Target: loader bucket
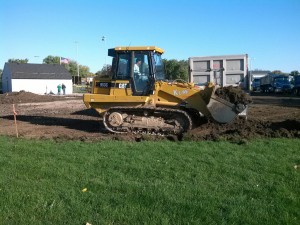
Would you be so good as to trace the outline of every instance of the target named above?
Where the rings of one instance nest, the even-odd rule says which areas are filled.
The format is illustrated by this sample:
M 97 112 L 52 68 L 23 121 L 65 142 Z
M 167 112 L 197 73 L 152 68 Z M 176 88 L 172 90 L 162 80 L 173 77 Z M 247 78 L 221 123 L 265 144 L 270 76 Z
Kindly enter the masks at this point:
M 207 107 L 212 117 L 216 122 L 221 123 L 228 123 L 235 119 L 238 115 L 241 112 L 245 110 L 245 107 L 241 105 L 240 104 L 238 108 L 236 105 L 229 102 L 213 94 L 211 97 L 211 98 Z

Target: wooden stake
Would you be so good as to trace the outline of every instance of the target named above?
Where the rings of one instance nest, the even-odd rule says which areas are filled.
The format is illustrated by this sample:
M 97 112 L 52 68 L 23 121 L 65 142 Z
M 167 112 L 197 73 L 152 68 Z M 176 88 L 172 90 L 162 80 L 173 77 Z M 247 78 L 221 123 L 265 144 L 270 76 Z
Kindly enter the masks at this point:
M 18 139 L 18 131 L 16 117 L 17 114 L 15 110 L 15 106 L 13 103 L 13 107 L 14 121 L 15 123 L 16 135 Z

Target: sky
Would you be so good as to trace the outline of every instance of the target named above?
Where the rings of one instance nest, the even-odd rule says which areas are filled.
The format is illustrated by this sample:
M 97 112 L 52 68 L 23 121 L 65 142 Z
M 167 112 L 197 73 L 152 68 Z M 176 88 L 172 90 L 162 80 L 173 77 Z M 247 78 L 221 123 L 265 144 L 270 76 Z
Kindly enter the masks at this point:
M 107 49 L 119 46 L 156 46 L 166 50 L 162 58 L 169 59 L 186 60 L 190 57 L 203 56 L 215 56 L 237 54 L 249 54 L 249 69 L 256 70 L 280 70 L 288 73 L 295 70 L 300 71 L 300 0 L 175 0 L 153 0 L 149 1 L 135 0 L 64 0 L 0 0 L 0 69 L 10 59 L 29 59 L 29 63 L 41 63 L 48 55 L 65 57 L 76 61 L 81 65 L 88 66 L 93 73 L 101 70 L 104 64 L 111 64 L 111 58 L 107 56 Z M 105 35 L 105 42 L 101 39 Z

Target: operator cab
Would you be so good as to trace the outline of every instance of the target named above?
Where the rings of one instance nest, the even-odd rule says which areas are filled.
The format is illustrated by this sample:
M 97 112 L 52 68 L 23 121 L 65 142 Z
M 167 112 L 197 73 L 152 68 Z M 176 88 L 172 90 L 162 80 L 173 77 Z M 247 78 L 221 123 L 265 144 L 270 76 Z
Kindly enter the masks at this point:
M 132 90 L 133 95 L 142 96 L 147 96 L 153 91 L 155 80 L 165 80 L 164 68 L 163 63 L 161 57 L 164 51 L 162 49 L 152 46 L 149 47 L 118 47 L 108 50 L 108 55 L 113 57 L 112 70 L 112 80 L 128 80 L 130 86 Z

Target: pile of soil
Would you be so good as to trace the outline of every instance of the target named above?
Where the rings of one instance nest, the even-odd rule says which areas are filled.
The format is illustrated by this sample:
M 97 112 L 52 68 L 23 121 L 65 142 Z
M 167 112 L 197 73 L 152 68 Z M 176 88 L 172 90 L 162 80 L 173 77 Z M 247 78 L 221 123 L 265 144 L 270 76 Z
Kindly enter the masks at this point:
M 247 105 L 253 102 L 251 96 L 245 92 L 239 87 L 227 86 L 229 87 L 222 87 L 218 88 L 215 92 L 216 95 L 221 98 L 234 104 L 240 104 Z
M 110 134 L 104 127 L 101 119 L 95 110 L 86 108 L 82 100 L 82 96 L 76 96 L 38 95 L 27 92 L 20 92 L 0 95 L 0 135 L 16 136 L 12 104 L 14 104 L 17 112 L 17 119 L 18 133 L 19 137 L 39 139 L 52 139 L 56 141 L 71 140 L 87 141 L 118 140 L 132 141 L 151 140 L 157 141 L 165 139 L 169 139 L 169 137 L 153 136 L 146 136 L 127 134 Z M 210 140 L 217 141 L 222 140 L 226 140 L 238 143 L 243 143 L 249 140 L 259 138 L 272 138 L 276 137 L 293 138 L 300 138 L 300 97 L 283 95 L 266 95 L 258 93 L 248 97 L 252 97 L 253 103 L 249 104 L 250 100 L 244 92 L 240 92 L 230 88 L 224 88 L 220 90 L 219 94 L 231 102 L 248 103 L 248 120 L 238 118 L 229 124 L 219 124 L 204 120 L 199 126 L 183 135 L 182 140 L 191 140 L 195 141 Z
M 21 103 L 40 102 L 50 102 L 54 101 L 65 100 L 66 97 L 61 95 L 62 96 L 50 95 L 40 95 L 29 92 L 21 91 L 19 92 L 13 92 L 2 94 L 0 96 L 0 104 L 14 104 Z
M 247 140 L 258 138 L 278 138 L 282 137 L 287 138 L 300 138 L 300 120 L 294 119 L 288 119 L 281 121 L 265 121 L 258 119 L 250 119 L 246 120 L 242 118 L 238 119 L 228 124 L 218 124 L 210 122 L 205 123 L 196 128 L 185 135 L 184 139 L 189 140 L 208 140 L 212 141 L 227 140 L 235 142 L 243 142 Z

